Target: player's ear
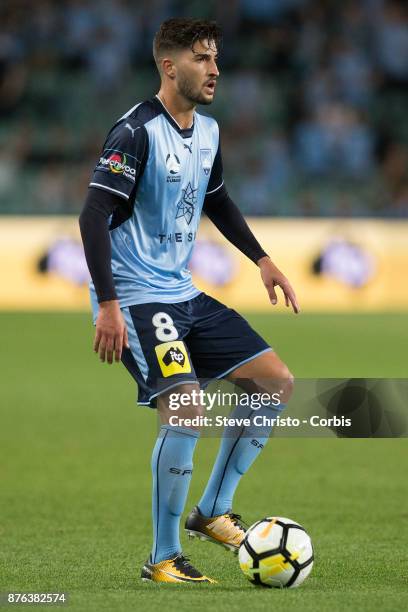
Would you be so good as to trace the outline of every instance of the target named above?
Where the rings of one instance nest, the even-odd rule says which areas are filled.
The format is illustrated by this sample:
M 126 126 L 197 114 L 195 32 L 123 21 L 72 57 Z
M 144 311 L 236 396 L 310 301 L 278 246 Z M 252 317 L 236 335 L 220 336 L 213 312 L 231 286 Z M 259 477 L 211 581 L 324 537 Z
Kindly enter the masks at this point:
M 163 74 L 167 75 L 170 79 L 174 79 L 176 75 L 176 68 L 174 63 L 171 59 L 167 58 L 166 58 L 161 61 L 162 70 Z

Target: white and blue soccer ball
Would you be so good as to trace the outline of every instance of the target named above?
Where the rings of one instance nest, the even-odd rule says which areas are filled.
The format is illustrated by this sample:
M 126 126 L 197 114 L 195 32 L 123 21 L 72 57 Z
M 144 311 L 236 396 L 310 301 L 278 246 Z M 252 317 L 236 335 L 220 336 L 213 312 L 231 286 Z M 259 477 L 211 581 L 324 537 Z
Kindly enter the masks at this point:
M 313 566 L 314 556 L 312 543 L 310 537 L 301 525 L 290 519 L 282 517 L 268 517 L 254 523 L 247 531 L 239 550 L 239 564 L 244 574 L 253 584 L 266 587 L 284 588 L 299 587 L 309 575 Z

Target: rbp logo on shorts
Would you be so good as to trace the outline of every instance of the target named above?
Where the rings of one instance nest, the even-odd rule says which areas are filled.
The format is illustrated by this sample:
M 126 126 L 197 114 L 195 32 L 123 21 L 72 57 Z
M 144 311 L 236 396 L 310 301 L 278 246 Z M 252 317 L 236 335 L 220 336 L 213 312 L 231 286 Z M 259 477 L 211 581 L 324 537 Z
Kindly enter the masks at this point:
M 163 363 L 167 366 L 168 366 L 174 361 L 178 362 L 181 366 L 183 366 L 185 362 L 185 356 L 183 352 L 176 348 L 172 347 L 166 353 L 163 358 Z
M 155 350 L 163 377 L 168 377 L 172 375 L 191 372 L 191 367 L 185 344 L 181 341 L 171 341 L 160 344 L 155 347 Z

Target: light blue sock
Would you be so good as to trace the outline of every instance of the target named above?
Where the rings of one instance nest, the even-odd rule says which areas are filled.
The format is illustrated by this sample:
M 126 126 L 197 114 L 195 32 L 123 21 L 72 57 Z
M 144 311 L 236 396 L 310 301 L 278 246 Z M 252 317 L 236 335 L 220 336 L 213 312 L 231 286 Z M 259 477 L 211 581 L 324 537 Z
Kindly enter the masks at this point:
M 272 429 L 272 425 L 258 426 L 252 423 L 247 427 L 225 427 L 219 451 L 209 480 L 203 495 L 198 504 L 200 512 L 205 516 L 215 516 L 223 514 L 232 509 L 233 496 L 242 476 L 250 467 L 268 440 Z M 282 404 L 276 407 L 272 406 L 263 407 L 257 410 L 252 410 L 248 407 L 239 406 L 231 413 L 230 417 L 252 419 L 256 416 L 265 416 L 269 419 L 275 418 L 285 406 Z
M 193 468 L 192 458 L 199 434 L 199 432 L 188 428 L 162 425 L 153 451 L 151 464 L 153 479 L 152 504 L 153 528 L 153 546 L 151 556 L 152 563 L 156 563 L 174 556 L 181 551 L 179 536 L 179 530 L 180 518 L 185 506 L 187 496 Z

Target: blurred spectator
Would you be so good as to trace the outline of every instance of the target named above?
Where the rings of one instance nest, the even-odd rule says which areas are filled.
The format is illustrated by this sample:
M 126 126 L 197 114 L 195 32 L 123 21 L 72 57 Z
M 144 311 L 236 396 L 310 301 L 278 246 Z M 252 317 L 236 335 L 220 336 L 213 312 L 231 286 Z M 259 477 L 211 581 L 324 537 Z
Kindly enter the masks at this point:
M 242 13 L 244 17 L 257 22 L 273 22 L 278 21 L 287 13 L 305 4 L 307 0 L 256 0 L 256 2 L 249 0 L 241 0 Z
M 265 210 L 270 210 L 273 205 L 273 201 L 270 193 L 268 177 L 264 165 L 259 157 L 253 157 L 248 159 L 239 181 L 239 197 L 240 207 L 245 214 L 262 215 Z
M 284 133 L 276 131 L 276 132 L 268 134 L 266 136 L 263 152 L 263 165 L 267 177 L 268 187 L 273 194 L 279 194 L 289 187 L 293 174 L 292 163 L 290 155 L 290 149 L 288 141 Z
M 39 174 L 34 190 L 29 196 L 34 204 L 35 208 L 33 212 L 40 214 L 46 213 L 49 209 L 62 214 L 66 208 L 67 177 L 65 172 L 63 166 L 57 163 L 49 162 L 47 165 L 43 166 Z
M 84 66 L 86 58 L 95 29 L 99 22 L 98 10 L 96 6 L 92 7 L 90 2 L 83 0 L 71 0 L 66 6 L 63 16 L 63 20 L 65 25 L 65 32 L 64 41 L 66 46 L 65 51 L 68 60 L 75 66 Z
M 301 123 L 297 129 L 295 142 L 299 164 L 306 173 L 318 175 L 339 173 L 356 177 L 363 177 L 372 169 L 374 150 L 374 137 L 371 129 L 363 121 L 352 108 L 339 104 L 320 106 L 311 120 Z
M 382 166 L 383 175 L 389 188 L 390 200 L 389 205 L 389 210 L 388 214 L 391 216 L 408 216 L 408 152 L 407 148 L 402 146 L 398 143 L 392 143 L 386 151 Z
M 349 104 L 356 106 L 363 107 L 369 103 L 371 98 L 373 81 L 372 67 L 367 57 L 361 50 L 354 46 L 345 39 L 338 38 L 332 46 L 332 50 L 331 67 L 334 80 L 336 84 L 336 91 L 338 98 Z
M 0 115 L 6 115 L 16 109 L 22 98 L 25 89 L 27 77 L 27 68 L 24 62 L 24 46 L 18 35 L 18 24 L 11 14 L 4 14 L 0 27 Z
M 408 79 L 408 11 L 406 3 L 398 0 L 394 0 L 389 2 L 385 2 L 383 10 L 379 19 L 376 24 L 376 32 L 377 54 L 380 66 L 387 78 L 398 83 L 407 83 Z

